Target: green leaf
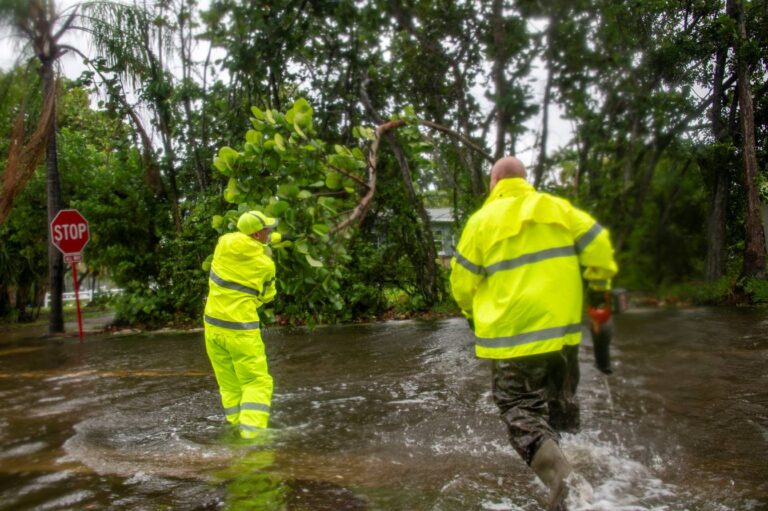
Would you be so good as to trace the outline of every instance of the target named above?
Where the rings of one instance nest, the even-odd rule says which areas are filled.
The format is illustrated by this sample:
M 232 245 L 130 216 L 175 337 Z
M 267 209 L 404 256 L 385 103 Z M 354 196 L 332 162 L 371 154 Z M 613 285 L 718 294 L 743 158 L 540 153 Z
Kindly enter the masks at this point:
M 300 191 L 299 187 L 295 184 L 291 183 L 281 184 L 277 189 L 277 192 L 276 192 L 279 197 L 288 198 L 293 198 L 297 196 Z
M 317 268 L 321 268 L 324 266 L 322 262 L 314 258 L 308 254 L 305 254 L 305 257 L 310 266 Z
M 337 202 L 334 198 L 328 197 L 322 197 L 318 200 L 318 204 L 327 210 L 334 215 L 338 214 L 338 212 L 333 205 Z
M 224 222 L 224 217 L 220 215 L 214 215 L 212 219 L 212 227 L 215 229 L 220 229 L 222 226 Z
M 270 125 L 274 126 L 276 122 L 274 117 L 272 111 L 268 109 L 265 113 L 266 119 L 269 123 Z
M 314 111 L 311 106 L 307 100 L 303 98 L 298 98 L 293 105 L 292 109 L 303 114 L 310 114 Z
M 226 175 L 230 175 L 240 155 L 237 151 L 230 147 L 224 146 L 219 150 L 218 157 L 214 158 L 214 164 L 220 171 Z
M 216 155 L 213 160 L 213 166 L 223 174 L 227 176 L 231 175 L 232 171 L 230 167 L 229 167 L 224 159 Z
M 262 135 L 260 132 L 253 130 L 248 130 L 246 133 L 246 141 L 249 143 L 257 145 L 260 143 Z
M 298 123 L 299 122 L 294 121 L 293 123 L 293 127 L 295 131 L 301 138 L 306 139 L 308 139 L 307 138 L 306 134 L 302 131 Z
M 224 198 L 227 202 L 232 203 L 238 202 L 239 197 L 240 193 L 238 186 L 237 180 L 234 178 L 230 178 L 227 187 L 224 192 Z
M 267 206 L 266 211 L 267 214 L 274 217 L 280 217 L 291 207 L 288 203 L 284 201 L 277 201 Z
M 330 229 L 329 229 L 328 225 L 324 224 L 313 224 L 312 228 L 313 232 L 319 235 L 323 236 L 327 235 Z
M 334 147 L 335 152 L 340 155 L 343 156 L 350 156 L 353 154 L 352 153 L 349 149 L 349 148 L 336 144 Z
M 300 200 L 304 200 L 312 197 L 313 195 L 312 193 L 307 190 L 302 190 L 298 193 L 297 198 Z
M 342 184 L 342 175 L 336 172 L 329 172 L 326 177 L 325 184 L 329 189 L 334 190 L 341 188 Z
M 274 141 L 275 149 L 280 152 L 284 152 L 285 150 L 284 140 L 283 138 L 279 133 L 275 133 L 274 137 Z
M 210 254 L 203 262 L 201 266 L 202 268 L 206 273 L 210 271 L 211 266 L 213 257 L 213 254 Z
M 265 113 L 255 106 L 251 106 L 251 112 L 256 119 L 261 120 L 265 120 Z

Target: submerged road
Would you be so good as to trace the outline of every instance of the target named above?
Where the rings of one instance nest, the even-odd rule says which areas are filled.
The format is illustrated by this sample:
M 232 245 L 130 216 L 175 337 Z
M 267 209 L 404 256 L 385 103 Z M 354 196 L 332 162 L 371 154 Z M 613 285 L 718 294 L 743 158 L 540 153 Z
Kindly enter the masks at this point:
M 263 331 L 275 383 L 273 439 L 262 447 L 242 445 L 224 423 L 201 332 L 117 336 L 89 335 L 81 346 L 75 337 L 55 340 L 0 334 L 0 510 L 87 509 L 134 510 L 184 509 L 448 511 L 540 509 L 546 492 L 509 446 L 490 396 L 490 366 L 474 357 L 466 324 L 458 319 L 302 329 L 270 328 Z M 564 450 L 593 489 L 592 498 L 574 504 L 582 510 L 666 510 L 735 511 L 768 509 L 768 316 L 763 312 L 722 309 L 691 309 L 677 311 L 635 310 L 616 318 L 614 348 L 615 374 L 607 378 L 595 370 L 588 337 L 581 351 L 582 432 L 563 437 Z

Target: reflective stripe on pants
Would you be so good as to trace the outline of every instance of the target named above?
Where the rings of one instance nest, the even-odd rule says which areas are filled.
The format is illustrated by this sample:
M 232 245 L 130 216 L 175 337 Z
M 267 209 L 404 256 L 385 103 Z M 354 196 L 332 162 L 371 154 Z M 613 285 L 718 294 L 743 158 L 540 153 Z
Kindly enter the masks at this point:
M 228 422 L 239 426 L 242 438 L 251 438 L 268 425 L 273 387 L 273 380 L 269 373 L 265 351 L 259 330 L 238 331 L 219 328 L 206 324 L 205 329 L 206 349 L 218 383 L 223 407 Z

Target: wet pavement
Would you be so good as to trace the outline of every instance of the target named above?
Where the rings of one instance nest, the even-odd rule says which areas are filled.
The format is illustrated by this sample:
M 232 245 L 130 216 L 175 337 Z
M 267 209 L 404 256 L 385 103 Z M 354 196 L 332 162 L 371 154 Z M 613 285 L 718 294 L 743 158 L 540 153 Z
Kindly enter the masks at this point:
M 303 329 L 268 328 L 263 333 L 275 382 L 273 433 L 259 445 L 243 445 L 224 423 L 201 332 L 124 335 L 87 335 L 82 346 L 75 336 L 48 340 L 31 334 L 0 335 L 0 509 L 102 509 L 131 510 L 185 509 L 280 510 L 538 510 L 546 491 L 510 447 L 490 394 L 489 362 L 475 359 L 464 320 L 449 319 Z M 608 378 L 595 371 L 588 337 L 581 351 L 582 432 L 563 436 L 564 451 L 592 487 L 592 497 L 573 503 L 574 510 L 768 510 L 768 316 L 765 312 L 730 309 L 689 309 L 676 311 L 634 310 L 617 318 L 613 355 L 616 373 Z

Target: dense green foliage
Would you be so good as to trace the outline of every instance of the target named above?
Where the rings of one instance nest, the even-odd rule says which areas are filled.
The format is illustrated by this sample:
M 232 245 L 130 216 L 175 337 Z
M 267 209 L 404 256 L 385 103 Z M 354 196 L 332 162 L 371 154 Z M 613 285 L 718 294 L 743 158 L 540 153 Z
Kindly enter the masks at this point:
M 92 237 L 79 272 L 87 278 L 106 278 L 125 291 L 116 301 L 119 321 L 152 325 L 199 322 L 207 288 L 207 265 L 218 235 L 233 229 L 238 213 L 253 207 L 280 218 L 280 231 L 295 238 L 272 247 L 278 270 L 279 295 L 266 319 L 296 322 L 341 321 L 450 305 L 445 269 L 437 263 L 427 207 L 451 207 L 455 235 L 486 194 L 489 155 L 521 154 L 537 187 L 571 199 L 610 228 L 622 270 L 615 285 L 710 303 L 726 300 L 766 302 L 765 251 L 755 264 L 754 196 L 768 203 L 768 11 L 761 0 L 720 0 L 616 2 L 612 1 L 339 0 L 280 1 L 213 0 L 205 11 L 193 0 L 173 2 L 82 3 L 69 30 L 87 25 L 97 54 L 82 46 L 88 69 L 77 81 L 59 81 L 58 144 L 62 204 L 79 210 L 90 220 Z M 24 319 L 35 314 L 48 283 L 45 169 L 41 163 L 0 228 L 0 316 Z M 36 78 L 40 64 L 32 60 L 0 76 L 0 130 L 8 135 L 22 103 L 30 120 L 41 113 L 42 82 Z M 0 0 L 0 19 L 7 20 L 28 3 Z M 555 139 L 555 113 L 573 128 L 569 139 Z M 381 134 L 378 147 L 375 128 L 397 117 L 406 123 Z M 34 0 L 49 8 L 55 27 L 65 23 L 52 0 Z M 0 161 L 8 152 L 8 137 L 0 137 Z
M 241 152 L 224 145 L 213 160 L 215 168 L 229 178 L 224 193 L 225 202 L 237 207 L 213 218 L 213 227 L 222 232 L 233 230 L 239 215 L 248 210 L 257 209 L 279 220 L 277 231 L 291 238 L 272 245 L 273 256 L 280 271 L 278 290 L 280 295 L 279 312 L 289 320 L 325 321 L 339 317 L 350 319 L 349 315 L 341 313 L 348 308 L 341 291 L 341 282 L 350 259 L 347 248 L 346 232 L 334 233 L 342 213 L 352 208 L 358 198 L 356 189 L 362 181 L 359 176 L 366 166 L 362 148 L 328 144 L 316 138 L 312 108 L 305 99 L 300 98 L 284 113 L 271 109 L 252 108 L 251 128 L 246 133 Z M 354 131 L 368 138 L 372 138 L 371 129 L 358 128 Z M 209 270 L 210 258 L 203 267 Z

